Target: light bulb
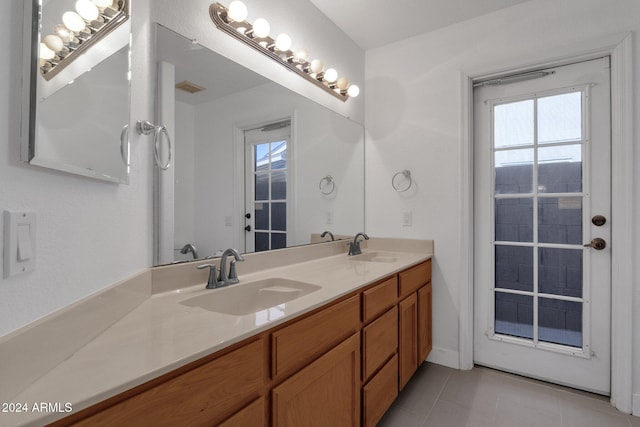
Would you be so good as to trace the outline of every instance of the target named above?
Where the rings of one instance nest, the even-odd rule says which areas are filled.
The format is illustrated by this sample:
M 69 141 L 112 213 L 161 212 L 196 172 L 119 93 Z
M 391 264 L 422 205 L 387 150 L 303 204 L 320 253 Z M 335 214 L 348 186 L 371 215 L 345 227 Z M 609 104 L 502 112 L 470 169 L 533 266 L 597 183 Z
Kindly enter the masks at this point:
M 351 97 L 356 97 L 359 95 L 360 91 L 359 87 L 356 85 L 352 85 L 348 87 L 347 94 Z
M 113 1 L 114 0 L 92 0 L 93 3 L 99 8 L 103 9 L 112 5 Z
M 287 36 L 289 35 L 282 33 L 284 34 L 280 34 L 276 37 L 275 44 L 276 49 L 282 52 L 288 51 L 291 47 L 292 42 L 290 36 Z
M 246 5 L 242 1 L 234 0 L 229 4 L 228 11 L 227 15 L 232 21 L 241 22 L 247 18 L 248 12 Z
M 86 25 L 82 17 L 78 14 L 74 12 L 68 11 L 63 14 L 62 19 L 64 26 L 73 32 L 77 33 L 85 29 Z
M 256 19 L 253 25 L 253 31 L 256 37 L 260 38 L 264 38 L 268 36 L 270 31 L 270 24 L 266 20 L 262 18 L 257 18 L 259 19 Z
M 97 19 L 99 16 L 99 11 L 97 6 L 89 0 L 78 0 L 75 5 L 75 8 L 78 14 L 85 20 L 90 22 Z
M 64 44 L 62 38 L 56 35 L 51 34 L 44 37 L 44 44 L 50 49 L 55 52 L 59 52 L 60 51 L 64 48 Z
M 324 65 L 321 59 L 315 59 L 311 61 L 310 68 L 312 72 L 317 74 L 323 71 Z
M 296 61 L 301 63 L 304 62 L 308 61 L 309 57 L 309 54 L 307 50 L 303 48 L 304 49 L 300 49 L 295 53 L 295 57 Z
M 40 43 L 40 48 L 39 55 L 41 59 L 48 60 L 53 59 L 55 56 L 55 52 L 49 48 L 47 46 L 45 43 Z
M 337 83 L 336 84 L 338 89 L 343 90 L 347 89 L 348 85 L 348 79 L 344 77 L 341 77 L 337 79 Z
M 73 35 L 71 31 L 62 24 L 59 24 L 54 27 L 54 31 L 61 39 L 64 43 L 68 43 L 69 42 L 73 39 Z
M 332 68 L 330 68 L 325 71 L 323 78 L 323 80 L 327 81 L 329 83 L 334 83 L 337 79 L 338 74 L 336 70 Z

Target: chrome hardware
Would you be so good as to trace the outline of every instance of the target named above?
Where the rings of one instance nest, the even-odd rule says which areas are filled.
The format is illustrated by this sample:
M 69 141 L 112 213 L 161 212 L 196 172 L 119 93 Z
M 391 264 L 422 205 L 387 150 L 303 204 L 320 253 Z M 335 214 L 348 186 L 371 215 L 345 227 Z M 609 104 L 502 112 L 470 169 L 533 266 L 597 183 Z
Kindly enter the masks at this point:
M 358 237 L 362 236 L 365 240 L 369 240 L 369 237 L 363 232 L 359 232 L 359 233 L 355 235 L 353 242 L 350 242 L 349 247 L 349 251 L 348 255 L 351 256 L 363 254 L 362 253 L 360 246 L 360 242 L 358 241 Z
M 162 170 L 166 170 L 170 167 L 172 159 L 172 143 L 168 131 L 165 126 L 155 125 L 146 120 L 144 121 L 138 121 L 136 124 L 136 129 L 139 135 L 154 135 L 154 155 L 157 166 Z M 160 155 L 160 143 L 162 134 L 164 134 L 167 141 L 168 151 L 168 159 L 166 163 L 163 163 Z
M 593 225 L 598 226 L 603 226 L 606 222 L 606 217 L 605 217 L 601 215 L 596 215 L 592 218 L 591 222 L 592 220 Z
M 584 247 L 589 247 L 598 250 L 602 250 L 606 248 L 606 242 L 604 239 L 600 238 L 595 238 L 590 242 L 584 245 Z
M 218 288 L 224 286 L 223 282 L 219 282 L 216 278 L 216 266 L 213 264 L 204 264 L 196 267 L 197 269 L 201 269 L 210 268 L 209 276 L 207 282 L 206 289 L 213 289 Z
M 239 280 L 237 276 L 235 265 L 237 261 L 244 261 L 244 259 L 239 253 L 236 249 L 230 248 L 224 251 L 221 258 L 220 265 L 220 270 L 218 278 L 218 283 L 222 284 L 219 286 L 223 286 L 239 283 Z M 226 260 L 229 255 L 231 255 L 235 258 L 230 263 L 230 270 L 228 276 L 226 269 Z

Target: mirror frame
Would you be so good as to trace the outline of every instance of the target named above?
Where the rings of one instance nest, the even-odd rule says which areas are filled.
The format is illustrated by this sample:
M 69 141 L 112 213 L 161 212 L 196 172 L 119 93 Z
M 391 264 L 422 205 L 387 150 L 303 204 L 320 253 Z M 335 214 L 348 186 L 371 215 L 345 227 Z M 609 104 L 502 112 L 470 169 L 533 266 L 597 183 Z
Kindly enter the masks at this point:
M 23 49 L 23 70 L 22 89 L 22 103 L 20 136 L 21 144 L 20 157 L 22 161 L 28 164 L 118 184 L 129 184 L 130 168 L 130 162 L 129 155 L 130 151 L 129 122 L 122 130 L 120 134 L 120 148 L 124 166 L 124 173 L 122 177 L 115 176 L 81 167 L 40 158 L 36 157 L 38 104 L 37 95 L 37 88 L 39 68 L 39 46 L 41 38 L 40 30 L 42 13 L 41 0 L 24 0 Z M 131 80 L 128 84 L 127 116 L 130 121 L 131 97 Z M 121 23 L 130 22 L 130 4 L 131 0 L 127 0 L 125 7 L 127 11 L 127 17 Z M 131 39 L 128 44 L 129 52 L 131 51 Z M 129 60 L 129 74 L 131 71 L 131 65 Z

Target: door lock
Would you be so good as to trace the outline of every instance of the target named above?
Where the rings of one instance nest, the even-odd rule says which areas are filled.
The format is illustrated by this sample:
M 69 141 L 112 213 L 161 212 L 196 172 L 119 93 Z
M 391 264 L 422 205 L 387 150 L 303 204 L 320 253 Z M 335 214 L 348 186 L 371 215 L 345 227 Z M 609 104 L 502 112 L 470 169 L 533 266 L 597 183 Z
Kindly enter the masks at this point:
M 606 222 L 606 217 L 605 217 L 602 215 L 594 215 L 592 219 L 592 223 L 596 226 L 603 226 Z
M 251 231 L 251 227 L 252 226 L 248 225 L 244 228 L 245 230 L 245 231 L 249 232 Z
M 589 247 L 598 250 L 602 250 L 606 248 L 606 242 L 604 239 L 600 238 L 595 238 L 590 242 L 584 245 L 584 247 Z

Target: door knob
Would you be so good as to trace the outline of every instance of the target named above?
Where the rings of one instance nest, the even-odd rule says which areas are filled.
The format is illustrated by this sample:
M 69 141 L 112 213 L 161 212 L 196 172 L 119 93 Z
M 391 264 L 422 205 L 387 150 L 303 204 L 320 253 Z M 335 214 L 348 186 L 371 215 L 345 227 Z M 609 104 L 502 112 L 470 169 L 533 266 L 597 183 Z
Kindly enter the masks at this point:
M 597 250 L 602 250 L 606 248 L 606 242 L 604 239 L 600 238 L 595 238 L 590 242 L 584 245 L 584 247 L 589 247 L 593 248 Z
M 606 222 L 606 217 L 605 217 L 602 215 L 594 215 L 592 219 L 592 223 L 596 226 L 603 226 Z

